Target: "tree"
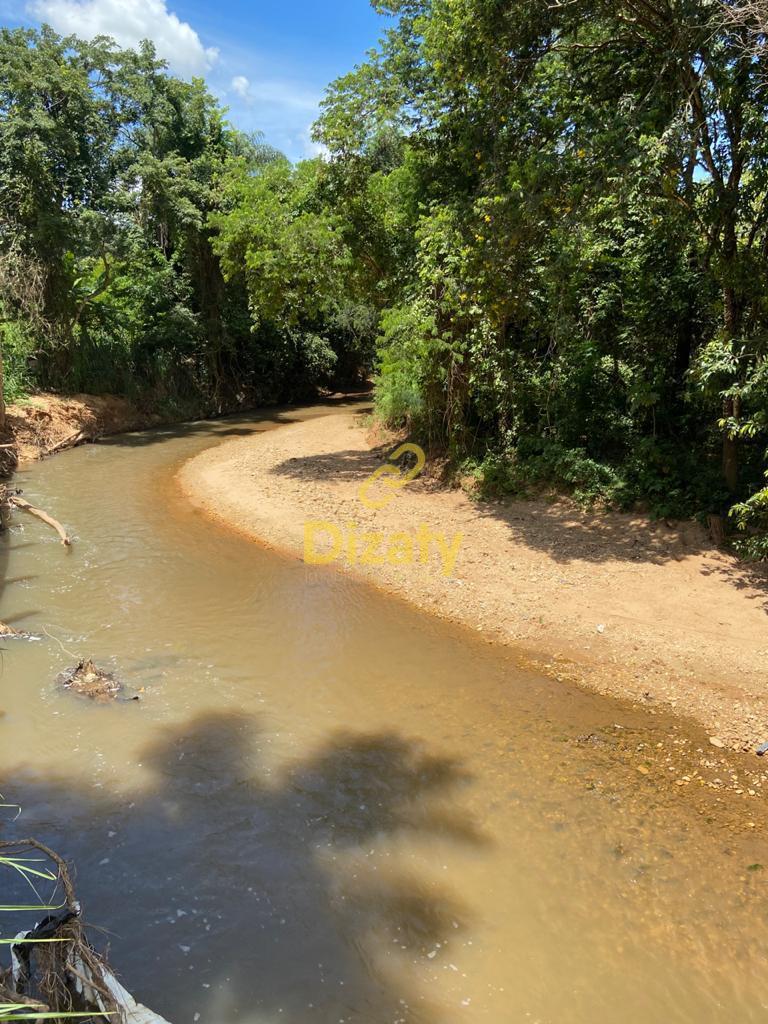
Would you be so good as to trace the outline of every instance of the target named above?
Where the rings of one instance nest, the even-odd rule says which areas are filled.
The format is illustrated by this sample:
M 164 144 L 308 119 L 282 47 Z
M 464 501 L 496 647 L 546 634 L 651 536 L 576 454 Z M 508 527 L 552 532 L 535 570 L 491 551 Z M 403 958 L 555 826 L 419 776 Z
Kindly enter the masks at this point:
M 331 164 L 359 161 L 371 139 L 387 125 L 400 126 L 420 190 L 419 248 L 409 267 L 404 299 L 423 308 L 421 360 L 422 403 L 431 423 L 459 424 L 459 435 L 520 447 L 527 434 L 627 466 L 635 479 L 685 466 L 685 445 L 693 445 L 708 466 L 711 443 L 720 431 L 722 474 L 732 501 L 755 478 L 757 377 L 765 360 L 763 287 L 768 239 L 765 107 L 762 64 L 749 53 L 747 28 L 713 0 L 633 0 L 484 4 L 474 0 L 380 4 L 399 20 L 369 62 L 334 86 L 317 135 L 331 150 Z M 717 508 L 719 490 L 708 479 L 700 500 Z M 385 360 L 390 373 L 399 347 L 389 339 Z M 739 478 L 738 449 L 745 451 L 745 473 Z

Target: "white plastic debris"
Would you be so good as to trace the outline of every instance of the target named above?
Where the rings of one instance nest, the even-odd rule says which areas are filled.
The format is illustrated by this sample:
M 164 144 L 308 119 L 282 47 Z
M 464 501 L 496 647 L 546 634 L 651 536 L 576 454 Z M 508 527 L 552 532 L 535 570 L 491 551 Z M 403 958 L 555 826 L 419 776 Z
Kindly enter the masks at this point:
M 100 987 L 105 988 L 118 1008 L 119 1018 L 114 1015 L 114 1010 L 107 1005 L 103 994 L 97 988 L 89 966 L 78 958 L 73 963 L 75 973 L 71 975 L 72 989 L 82 1000 L 89 1010 L 111 1012 L 110 1020 L 123 1024 L 170 1024 L 167 1020 L 136 1001 L 132 995 L 123 987 L 111 971 L 105 965 L 101 966 Z M 24 971 L 11 945 L 12 977 L 15 986 Z M 20 933 L 14 938 L 18 941 L 27 939 L 31 933 L 26 931 Z

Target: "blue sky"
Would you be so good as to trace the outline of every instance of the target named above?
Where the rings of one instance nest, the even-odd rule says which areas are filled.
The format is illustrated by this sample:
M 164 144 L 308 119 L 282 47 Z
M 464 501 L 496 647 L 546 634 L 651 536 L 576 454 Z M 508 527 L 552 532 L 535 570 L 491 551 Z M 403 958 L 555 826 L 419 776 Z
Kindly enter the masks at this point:
M 203 75 L 216 95 L 230 108 L 230 118 L 239 128 L 264 130 L 268 140 L 294 160 L 314 154 L 309 132 L 326 84 L 361 61 L 383 32 L 386 22 L 369 7 L 368 0 L 334 0 L 326 4 L 311 0 L 286 0 L 282 2 L 224 0 L 218 4 L 199 0 L 0 0 L 0 19 L 5 26 L 36 25 L 45 20 L 64 35 L 73 32 L 87 38 L 100 33 L 112 35 L 123 45 L 135 45 L 140 38 L 151 37 L 174 72 L 184 76 Z

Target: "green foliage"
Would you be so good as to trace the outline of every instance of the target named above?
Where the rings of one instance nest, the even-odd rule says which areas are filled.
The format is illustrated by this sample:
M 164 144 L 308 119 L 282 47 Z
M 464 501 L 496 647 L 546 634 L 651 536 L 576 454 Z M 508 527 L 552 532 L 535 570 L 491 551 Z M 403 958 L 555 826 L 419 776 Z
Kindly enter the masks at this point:
M 719 511 L 727 502 L 727 492 L 716 469 L 702 473 L 696 453 L 686 453 L 676 445 L 643 438 L 620 464 L 596 460 L 583 448 L 568 448 L 555 441 L 533 437 L 519 439 L 513 451 L 488 453 L 480 459 L 472 458 L 465 461 L 463 469 L 477 477 L 479 497 L 491 499 L 504 495 L 522 496 L 553 488 L 568 494 L 583 507 L 597 505 L 622 510 L 643 508 L 656 518 L 686 518 L 696 511 Z
M 231 162 L 221 182 L 222 211 L 211 216 L 210 223 L 216 233 L 211 246 L 220 260 L 225 282 L 242 289 L 247 300 L 258 374 L 278 385 L 271 398 L 295 398 L 307 396 L 315 387 L 331 384 L 336 373 L 350 380 L 370 367 L 377 320 L 367 303 L 355 297 L 353 261 L 340 218 L 322 199 L 323 171 L 321 161 L 307 161 L 294 168 L 285 161 L 275 161 L 254 171 L 242 159 Z
M 382 336 L 380 340 L 380 364 L 375 390 L 378 411 L 386 423 L 393 427 L 407 426 L 424 432 L 428 431 L 426 394 L 430 389 L 429 375 L 433 375 L 432 386 L 441 387 L 441 376 L 439 361 L 434 358 L 442 346 L 432 314 L 416 304 L 387 310 L 382 321 Z
M 337 367 L 351 379 L 370 366 L 376 324 L 353 312 L 367 304 L 343 288 L 350 273 L 350 257 L 338 219 L 317 198 L 318 170 L 311 162 L 296 169 L 257 135 L 246 136 L 232 128 L 202 81 L 183 82 L 170 76 L 148 43 L 137 52 L 119 50 L 110 40 L 61 39 L 48 29 L 0 31 L 0 304 L 5 311 L 6 397 L 13 398 L 36 384 L 57 389 L 123 393 L 153 408 L 184 415 L 308 395 L 315 386 L 332 384 Z M 26 369 L 25 352 L 35 350 L 34 375 Z M 259 228 L 245 240 L 245 223 Z
M 375 365 L 378 414 L 446 448 L 455 460 L 479 461 L 487 487 L 509 489 L 558 483 L 582 500 L 646 506 L 663 515 L 726 513 L 753 552 L 762 544 L 768 412 L 768 131 L 764 51 L 750 53 L 742 31 L 720 3 L 580 0 L 568 4 L 486 3 L 476 0 L 377 0 L 374 7 L 392 17 L 378 51 L 330 87 L 314 132 L 327 156 L 293 166 L 258 138 L 235 132 L 202 83 L 172 79 L 147 44 L 136 54 L 104 41 L 61 40 L 49 30 L 0 34 L 0 301 L 12 326 L 5 328 L 10 395 L 27 387 L 22 353 L 33 338 L 38 382 L 53 386 L 121 390 L 162 408 L 222 407 L 307 396 L 315 388 L 364 379 Z
M 731 514 L 741 534 L 734 541 L 734 547 L 743 558 L 752 561 L 768 560 L 768 485 L 758 490 L 745 501 L 737 504 L 731 510 Z
M 768 141 L 763 54 L 752 55 L 720 5 L 699 0 L 683 5 L 585 0 L 569 4 L 486 4 L 473 0 L 412 0 L 376 5 L 396 18 L 376 54 L 332 87 L 315 133 L 330 148 L 335 204 L 349 209 L 374 186 L 397 213 L 376 223 L 393 225 L 397 268 L 385 262 L 376 289 L 384 299 L 376 396 L 381 416 L 396 422 L 409 421 L 460 457 L 480 458 L 487 487 L 515 490 L 545 481 L 566 486 L 582 500 L 628 505 L 641 501 L 662 515 L 721 513 L 732 504 L 748 502 L 750 529 L 765 528 L 751 496 L 760 477 L 768 425 L 766 370 L 768 243 Z M 377 140 L 396 134 L 402 141 L 390 166 L 373 168 Z M 369 251 L 375 228 L 369 220 L 352 252 Z
M 33 374 L 31 369 L 34 359 L 35 337 L 23 321 L 14 320 L 12 321 L 0 321 L 0 345 L 3 363 L 3 396 L 6 403 L 16 402 L 25 397 L 33 387 Z
M 626 484 L 613 469 L 588 457 L 584 450 L 564 448 L 556 443 L 541 444 L 531 439 L 520 447 L 513 457 L 488 454 L 477 469 L 481 496 L 494 497 L 504 494 L 524 495 L 532 488 L 550 484 L 567 488 L 577 502 L 588 507 L 597 502 L 622 505 Z
M 340 306 L 346 280 L 350 272 L 351 259 L 336 218 L 319 203 L 316 196 L 317 169 L 310 161 L 295 169 L 281 161 L 254 176 L 243 163 L 235 163 L 224 180 L 223 193 L 227 214 L 214 216 L 211 222 L 218 231 L 214 246 L 227 279 L 244 278 L 254 325 L 269 322 L 284 328 L 303 322 L 317 322 Z

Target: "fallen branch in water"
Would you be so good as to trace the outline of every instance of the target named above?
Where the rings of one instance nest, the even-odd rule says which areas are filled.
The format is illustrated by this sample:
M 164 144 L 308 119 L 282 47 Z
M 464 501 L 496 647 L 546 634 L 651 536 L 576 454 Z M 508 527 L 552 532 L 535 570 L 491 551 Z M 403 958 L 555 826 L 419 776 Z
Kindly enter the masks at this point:
M 90 442 L 96 439 L 97 434 L 84 430 L 78 430 L 73 433 L 51 447 L 44 452 L 45 457 L 73 448 L 83 443 Z
M 54 529 L 58 534 L 61 539 L 63 545 L 69 547 L 72 543 L 70 538 L 63 526 L 59 522 L 44 511 L 32 505 L 24 499 L 16 495 L 8 495 L 8 503 L 23 510 L 36 517 Z

